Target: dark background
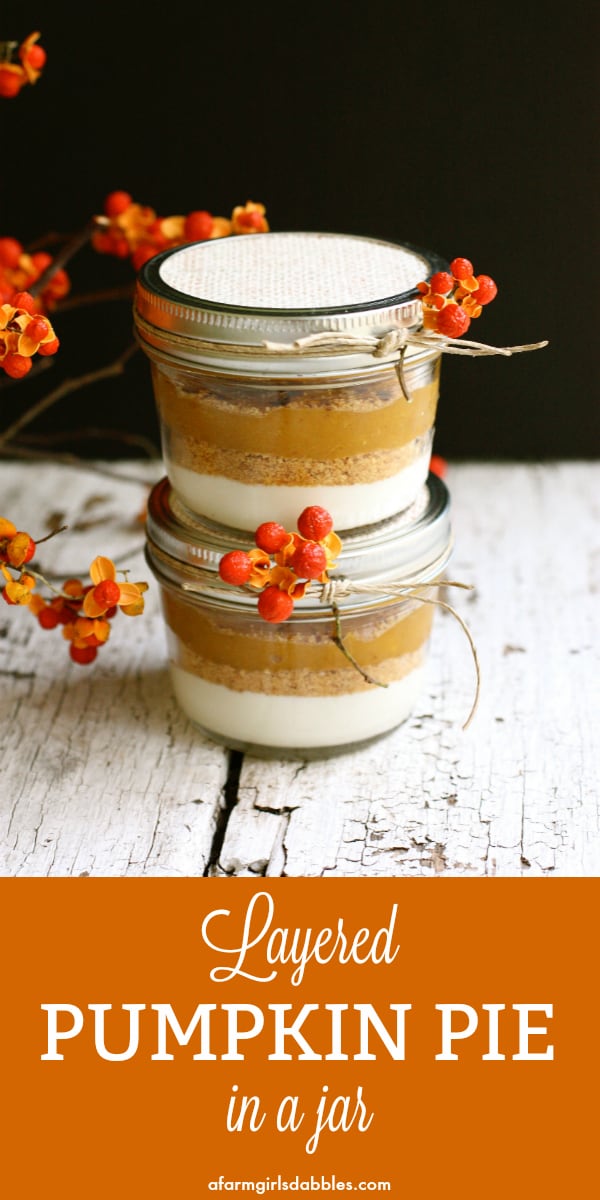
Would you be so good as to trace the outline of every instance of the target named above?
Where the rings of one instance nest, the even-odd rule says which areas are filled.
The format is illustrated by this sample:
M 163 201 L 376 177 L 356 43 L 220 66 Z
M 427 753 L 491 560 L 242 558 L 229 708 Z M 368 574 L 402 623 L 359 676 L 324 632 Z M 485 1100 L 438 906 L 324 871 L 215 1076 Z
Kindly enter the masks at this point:
M 451 458 L 588 458 L 600 455 L 597 374 L 598 276 L 594 186 L 597 181 L 597 19 L 592 4 L 571 4 L 551 13 L 544 5 L 432 4 L 416 8 L 383 3 L 353 11 L 346 5 L 265 6 L 251 3 L 214 10 L 169 5 L 160 9 L 33 5 L 5 7 L 0 37 L 21 40 L 36 28 L 49 57 L 42 79 L 13 100 L 0 100 L 3 132 L 0 232 L 29 243 L 49 231 L 73 232 L 101 208 L 106 192 L 123 188 L 164 215 L 200 208 L 228 216 L 236 203 L 263 201 L 272 229 L 337 231 L 411 242 L 450 258 L 461 254 L 499 282 L 499 295 L 471 330 L 473 338 L 501 345 L 549 339 L 549 348 L 509 359 L 445 359 L 435 450 Z M 68 441 L 69 430 L 91 426 L 158 436 L 147 362 L 138 352 L 122 380 L 96 386 L 61 404 L 33 427 L 84 453 L 125 452 L 117 441 Z M 3 389 L 3 424 L 64 376 L 101 365 L 120 352 L 131 338 L 131 304 L 126 300 L 55 315 L 62 351 L 44 377 Z M 132 277 L 130 265 L 96 255 L 88 247 L 69 266 L 76 292 L 127 283 Z

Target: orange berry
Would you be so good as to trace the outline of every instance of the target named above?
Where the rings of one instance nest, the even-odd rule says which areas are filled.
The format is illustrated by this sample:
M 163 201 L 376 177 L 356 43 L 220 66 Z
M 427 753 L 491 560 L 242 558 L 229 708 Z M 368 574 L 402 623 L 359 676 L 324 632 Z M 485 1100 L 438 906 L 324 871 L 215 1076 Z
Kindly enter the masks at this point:
M 207 211 L 198 210 L 190 213 L 186 218 L 184 228 L 184 233 L 187 240 L 192 241 L 206 240 L 210 238 L 213 226 L 213 216 Z
M 4 65 L 0 64 L 0 96 L 7 98 L 11 98 L 17 95 L 26 82 L 26 78 L 25 74 L 15 70 L 11 70 L 8 64 Z
M 468 259 L 459 257 L 453 260 L 450 265 L 450 270 L 455 278 L 461 280 L 468 278 L 474 274 L 472 263 Z
M 32 615 L 37 617 L 40 612 L 47 606 L 45 601 L 39 593 L 36 593 L 31 595 L 29 606 L 28 605 L 29 611 Z
M 41 344 L 38 349 L 38 353 L 42 356 L 52 356 L 58 351 L 60 344 L 60 340 L 56 337 L 49 342 Z
M 31 315 L 37 311 L 37 307 L 38 301 L 29 292 L 21 291 L 14 294 L 12 301 L 14 307 L 19 308 Z
M 220 578 L 229 584 L 241 586 L 249 580 L 252 570 L 252 561 L 247 553 L 241 550 L 234 550 L 224 555 L 220 560 L 218 570 Z
M 492 278 L 486 275 L 478 275 L 476 279 L 479 286 L 472 294 L 473 298 L 481 305 L 485 305 L 491 302 L 497 294 L 498 290 L 496 283 Z
M 298 529 L 302 536 L 309 540 L 320 541 L 328 535 L 333 528 L 333 520 L 328 511 L 319 506 L 314 505 L 305 508 L 298 519 Z
M 260 616 L 265 620 L 271 623 L 280 623 L 286 620 L 292 613 L 294 606 L 294 602 L 291 596 L 286 592 L 274 585 L 268 585 L 259 597 L 257 606 Z
M 88 645 L 81 647 L 71 644 L 69 648 L 69 653 L 72 660 L 77 663 L 83 665 L 91 663 L 97 657 L 97 647 Z
M 264 219 L 261 213 L 255 210 L 240 213 L 237 218 L 237 224 L 243 228 L 254 229 L 261 229 L 264 223 Z
M 104 202 L 104 211 L 107 216 L 112 217 L 116 217 L 123 213 L 132 203 L 132 198 L 130 194 L 124 191 L 114 191 L 107 195 Z
M 57 597 L 50 602 L 50 607 L 56 612 L 59 623 L 66 626 L 74 623 L 77 618 L 77 614 L 76 609 L 70 607 L 69 603 L 66 603 L 61 597 Z
M 317 542 L 309 541 L 300 544 L 292 557 L 290 565 L 295 574 L 302 579 L 318 579 L 326 569 L 327 559 L 324 548 Z
M 15 353 L 8 353 L 2 362 L 6 374 L 15 379 L 19 379 L 23 377 L 30 371 L 32 364 L 31 359 L 25 356 Z
M 36 316 L 28 325 L 26 331 L 27 336 L 33 340 L 39 342 L 46 336 L 50 330 L 49 322 L 41 316 Z
M 11 599 L 10 598 L 6 591 L 6 588 L 3 588 L 1 592 L 2 597 L 6 603 L 13 606 L 16 602 Z
M 454 283 L 453 276 L 448 272 L 437 272 L 432 277 L 430 281 L 431 291 L 437 294 L 445 295 L 451 291 Z
M 73 578 L 68 580 L 63 584 L 62 591 L 74 600 L 81 601 L 83 600 L 84 591 L 82 582 L 78 579 Z
M 114 581 L 109 579 L 105 579 L 95 586 L 93 590 L 93 596 L 98 605 L 103 605 L 110 606 L 116 604 L 120 597 L 120 586 Z
M 109 232 L 102 231 L 94 233 L 92 240 L 92 244 L 95 250 L 100 253 L 104 253 L 108 254 L 112 253 L 113 235 Z
M 447 337 L 452 338 L 458 337 L 465 333 L 470 324 L 470 318 L 463 308 L 456 304 L 448 304 L 437 315 L 437 331 L 441 334 Z
M 125 259 L 125 258 L 129 257 L 130 251 L 130 246 L 126 236 L 118 237 L 114 236 L 112 240 L 112 253 L 117 257 Z
M 144 264 L 156 255 L 157 251 L 156 247 L 148 243 L 142 243 L 134 250 L 131 256 L 131 261 L 135 270 L 139 271 Z
M 26 56 L 26 60 L 29 66 L 36 70 L 42 70 L 46 62 L 47 56 L 45 50 L 39 45 L 32 45 Z
M 23 251 L 21 244 L 16 239 L 9 237 L 2 237 L 0 240 L 0 265 L 12 269 L 17 268 L 19 259 Z
M 448 468 L 447 460 L 441 456 L 436 454 L 432 454 L 429 465 L 430 472 L 436 475 L 440 478 L 443 479 L 447 473 L 447 466 Z
M 256 529 L 254 537 L 257 547 L 270 554 L 279 552 L 286 545 L 290 538 L 289 534 L 282 525 L 276 522 L 264 522 Z
M 31 255 L 31 260 L 38 274 L 40 275 L 52 264 L 52 256 L 46 252 L 40 251 Z
M 119 234 L 111 232 L 102 232 L 94 235 L 93 240 L 93 245 L 96 250 L 101 253 L 110 254 L 118 257 L 125 258 L 129 256 L 130 248 L 127 238 Z
M 54 300 L 61 298 L 69 292 L 71 286 L 69 277 L 67 273 L 64 269 L 58 269 L 52 276 L 48 283 L 44 294 L 48 295 Z
M 167 247 L 169 243 L 169 238 L 163 233 L 161 222 L 161 218 L 156 218 L 148 228 L 147 232 L 155 249 L 155 253 L 162 249 Z
M 37 618 L 41 627 L 48 630 L 56 627 L 59 622 L 58 613 L 49 605 L 47 605 L 38 613 Z

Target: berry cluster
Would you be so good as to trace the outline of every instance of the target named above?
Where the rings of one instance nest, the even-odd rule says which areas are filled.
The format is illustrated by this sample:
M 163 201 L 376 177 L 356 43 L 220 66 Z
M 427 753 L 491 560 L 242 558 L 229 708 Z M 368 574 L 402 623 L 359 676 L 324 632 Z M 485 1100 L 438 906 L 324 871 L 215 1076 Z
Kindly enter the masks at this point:
M 493 279 L 486 275 L 474 275 L 473 265 L 468 259 L 458 257 L 451 262 L 449 272 L 441 271 L 434 274 L 428 282 L 421 282 L 417 286 L 422 295 L 424 328 L 451 338 L 459 337 L 468 330 L 471 320 L 480 316 L 483 307 L 494 299 L 498 289 Z
M 20 46 L 15 42 L 0 43 L 0 96 L 7 98 L 15 97 L 25 84 L 35 84 L 41 73 L 46 61 L 46 52 L 42 47 L 36 44 L 40 36 L 40 32 L 34 32 L 27 37 Z M 13 61 L 16 51 L 17 62 Z
M 153 208 L 134 202 L 130 194 L 124 191 L 113 191 L 105 198 L 103 214 L 96 217 L 97 230 L 92 237 L 92 244 L 98 252 L 130 259 L 136 271 L 161 250 L 191 242 L 207 240 L 237 234 L 268 232 L 269 226 L 266 220 L 264 205 L 248 201 L 246 205 L 235 207 L 230 219 L 214 216 L 205 210 L 195 210 L 184 216 L 159 217 Z
M 53 263 L 52 255 L 42 251 L 28 254 L 18 240 L 9 236 L 0 237 L 0 303 L 16 303 L 14 297 L 29 290 Z M 70 290 L 70 281 L 66 271 L 60 268 L 51 274 L 40 295 L 29 299 L 36 311 L 43 312 L 51 311 L 56 305 Z
M 18 292 L 13 295 L 12 302 L 0 304 L 0 366 L 10 378 L 19 379 L 26 375 L 31 369 L 33 356 L 38 352 L 42 357 L 55 355 L 59 347 L 59 341 L 48 318 L 36 310 L 36 301 L 28 292 Z
M 61 590 L 48 600 L 34 590 L 38 581 L 45 582 L 37 572 L 25 570 L 25 565 L 33 559 L 37 548 L 34 540 L 27 532 L 19 531 L 11 521 L 0 517 L 0 571 L 5 581 L 1 594 L 7 604 L 27 607 L 43 629 L 50 630 L 61 626 L 63 637 L 70 643 L 69 650 L 71 659 L 78 664 L 90 664 L 97 656 L 98 648 L 108 640 L 111 628 L 110 623 L 120 609 L 128 616 L 140 615 L 144 609 L 143 593 L 148 589 L 144 582 L 134 584 L 117 582 L 115 565 L 109 558 L 97 557 L 92 563 L 89 572 L 91 583 L 86 586 L 80 579 L 69 579 L 63 585 Z M 15 578 L 11 570 L 20 572 Z
M 261 524 L 255 532 L 254 538 L 257 548 L 250 551 L 234 550 L 221 557 L 218 570 L 220 577 L 224 582 L 237 586 L 246 586 L 260 591 L 257 606 L 260 617 L 271 623 L 283 623 L 291 614 L 296 600 L 301 598 L 313 581 L 327 582 L 329 569 L 334 568 L 342 543 L 333 530 L 333 520 L 323 507 L 311 506 L 304 509 L 297 521 L 298 532 L 291 533 L 278 523 L 271 521 Z

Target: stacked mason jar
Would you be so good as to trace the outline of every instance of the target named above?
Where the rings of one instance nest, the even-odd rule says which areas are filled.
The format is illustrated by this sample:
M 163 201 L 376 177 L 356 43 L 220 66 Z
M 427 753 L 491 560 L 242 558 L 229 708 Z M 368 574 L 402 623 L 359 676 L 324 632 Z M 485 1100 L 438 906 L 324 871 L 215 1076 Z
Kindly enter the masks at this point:
M 195 243 L 163 252 L 143 267 L 136 286 L 135 323 L 139 341 L 150 360 L 167 476 L 151 492 L 147 530 L 147 559 L 160 585 L 173 686 L 182 709 L 211 738 L 257 754 L 316 756 L 346 750 L 390 731 L 409 715 L 420 692 L 438 582 L 450 555 L 451 535 L 447 489 L 429 469 L 440 378 L 440 345 L 419 337 L 423 311 L 417 285 L 443 266 L 436 257 L 411 247 L 343 234 L 270 233 Z M 326 583 L 310 582 L 285 621 L 269 622 L 259 616 L 256 588 L 223 581 L 218 566 L 231 550 L 252 551 L 256 528 L 270 521 L 294 533 L 301 513 L 315 506 L 328 512 L 343 545 Z

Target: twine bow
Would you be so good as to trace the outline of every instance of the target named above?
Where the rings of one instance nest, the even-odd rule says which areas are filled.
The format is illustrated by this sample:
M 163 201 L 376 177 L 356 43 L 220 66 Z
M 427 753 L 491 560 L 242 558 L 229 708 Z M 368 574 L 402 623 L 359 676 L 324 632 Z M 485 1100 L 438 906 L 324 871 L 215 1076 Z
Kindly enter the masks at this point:
M 317 355 L 321 353 L 333 354 L 346 352 L 369 353 L 375 358 L 386 358 L 398 353 L 396 369 L 404 397 L 409 404 L 411 400 L 404 373 L 404 358 L 408 346 L 438 349 L 443 353 L 471 356 L 499 355 L 508 357 L 513 354 L 539 349 L 548 345 L 548 341 L 505 347 L 499 347 L 466 339 L 452 339 L 433 331 L 414 331 L 404 328 L 394 328 L 379 336 L 357 336 L 344 332 L 332 330 L 310 335 L 290 343 L 264 341 L 261 346 L 272 354 Z

